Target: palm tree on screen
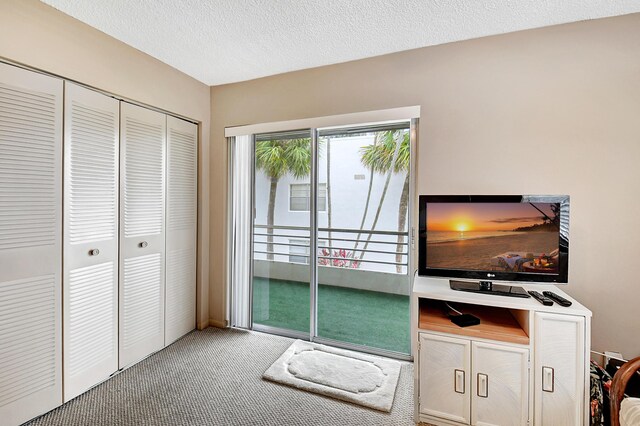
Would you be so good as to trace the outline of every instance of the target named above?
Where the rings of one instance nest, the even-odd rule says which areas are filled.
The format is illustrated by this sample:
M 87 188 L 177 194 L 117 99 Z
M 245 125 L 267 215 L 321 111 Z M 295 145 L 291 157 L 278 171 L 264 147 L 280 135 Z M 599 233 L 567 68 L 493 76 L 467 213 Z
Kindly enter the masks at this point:
M 303 178 L 309 176 L 311 165 L 311 158 L 310 141 L 307 137 L 301 139 L 279 140 L 260 141 L 256 143 L 255 154 L 257 169 L 262 170 L 270 180 L 270 187 L 267 217 L 267 259 L 272 261 L 274 257 L 273 242 L 273 232 L 276 196 L 278 183 L 281 178 L 290 172 L 296 178 Z

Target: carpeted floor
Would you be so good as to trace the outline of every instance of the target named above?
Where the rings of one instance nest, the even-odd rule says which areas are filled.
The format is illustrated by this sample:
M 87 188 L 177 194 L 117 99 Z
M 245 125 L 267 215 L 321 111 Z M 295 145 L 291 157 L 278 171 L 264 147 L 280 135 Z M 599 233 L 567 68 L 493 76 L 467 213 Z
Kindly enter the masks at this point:
M 86 393 L 28 424 L 29 426 L 64 425 L 120 426 L 129 425 L 354 425 L 413 425 L 413 364 L 403 363 L 391 413 L 385 413 L 311 393 L 306 392 L 260 379 L 263 373 L 294 340 L 287 338 L 247 331 L 211 329 L 192 332 L 171 346 L 124 371 Z

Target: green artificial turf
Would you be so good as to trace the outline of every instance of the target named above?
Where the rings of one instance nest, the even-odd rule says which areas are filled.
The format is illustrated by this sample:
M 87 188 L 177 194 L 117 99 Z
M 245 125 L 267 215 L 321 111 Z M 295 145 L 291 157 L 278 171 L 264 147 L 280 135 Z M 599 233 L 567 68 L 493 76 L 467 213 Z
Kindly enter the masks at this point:
M 327 338 L 405 353 L 410 353 L 410 330 L 409 297 L 343 287 L 320 285 L 318 291 L 318 336 Z M 270 326 L 305 332 L 309 331 L 310 310 L 309 305 L 310 291 L 308 283 L 269 279 L 255 276 L 253 284 L 254 295 L 253 306 L 253 318 L 255 323 Z

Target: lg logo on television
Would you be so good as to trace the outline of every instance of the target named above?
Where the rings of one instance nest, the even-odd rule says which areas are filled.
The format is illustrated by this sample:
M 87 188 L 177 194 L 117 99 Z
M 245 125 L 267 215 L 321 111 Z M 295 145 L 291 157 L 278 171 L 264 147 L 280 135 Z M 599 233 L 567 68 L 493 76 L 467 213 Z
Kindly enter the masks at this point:
M 491 278 L 496 276 L 494 275 L 496 274 L 489 273 L 487 273 L 487 277 Z

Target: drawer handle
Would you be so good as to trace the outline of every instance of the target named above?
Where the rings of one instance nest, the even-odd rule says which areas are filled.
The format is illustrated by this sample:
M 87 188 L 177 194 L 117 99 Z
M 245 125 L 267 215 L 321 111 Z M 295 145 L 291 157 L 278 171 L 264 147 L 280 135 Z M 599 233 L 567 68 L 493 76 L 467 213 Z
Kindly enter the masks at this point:
M 454 372 L 454 391 L 457 393 L 464 394 L 465 392 L 465 373 L 463 370 L 455 369 Z
M 99 255 L 100 252 L 99 249 L 91 249 L 91 251 L 90 249 L 88 253 L 89 255 L 90 256 L 95 256 Z
M 544 367 L 543 365 L 542 370 L 542 391 L 547 392 L 553 393 L 554 389 L 555 373 L 553 368 L 549 367 Z
M 488 377 L 486 374 L 478 373 L 477 376 L 477 395 L 478 397 L 487 398 L 488 396 Z
M 145 241 L 143 241 L 139 243 L 139 247 L 142 248 L 146 248 L 148 245 L 149 244 Z

